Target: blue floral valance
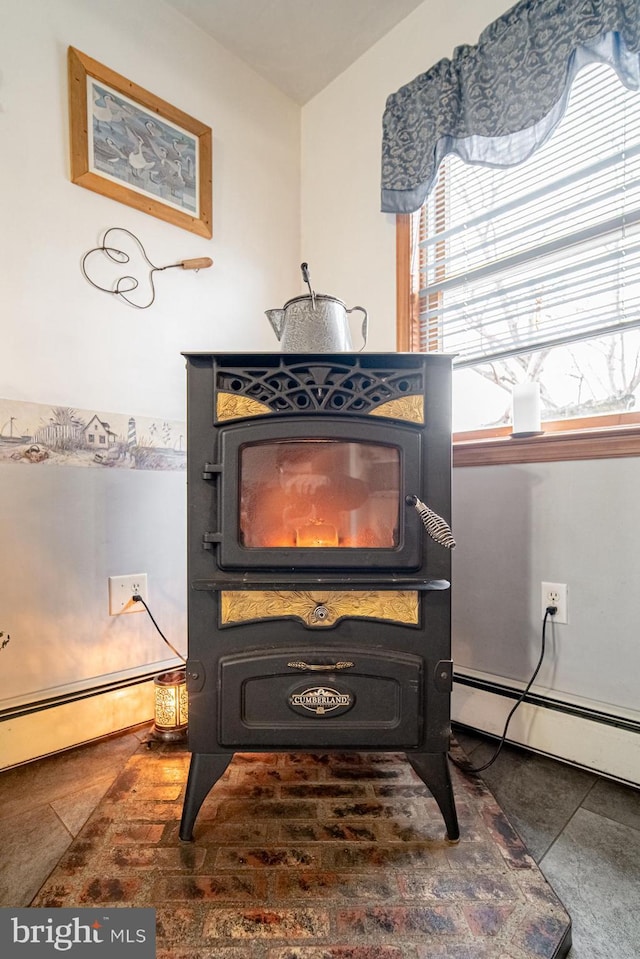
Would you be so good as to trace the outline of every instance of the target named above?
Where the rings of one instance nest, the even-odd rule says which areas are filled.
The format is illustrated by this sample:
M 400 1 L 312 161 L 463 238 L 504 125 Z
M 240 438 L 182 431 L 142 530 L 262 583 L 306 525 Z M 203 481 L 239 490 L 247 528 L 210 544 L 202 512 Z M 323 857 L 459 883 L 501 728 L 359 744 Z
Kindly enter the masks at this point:
M 574 75 L 584 64 L 595 61 L 610 63 L 628 88 L 640 88 L 640 0 L 522 0 L 483 31 L 476 46 L 464 45 L 455 50 L 452 59 L 444 59 L 388 98 L 383 119 L 382 170 L 382 212 L 407 213 L 419 209 L 432 186 L 442 157 L 453 151 L 465 161 L 505 167 L 524 161 L 549 137 L 562 117 Z

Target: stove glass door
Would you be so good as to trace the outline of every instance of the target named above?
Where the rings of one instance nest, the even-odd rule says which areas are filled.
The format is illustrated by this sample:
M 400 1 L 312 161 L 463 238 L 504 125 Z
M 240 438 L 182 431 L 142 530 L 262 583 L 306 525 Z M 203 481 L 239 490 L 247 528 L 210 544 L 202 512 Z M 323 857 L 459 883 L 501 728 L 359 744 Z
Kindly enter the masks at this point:
M 336 439 L 302 439 L 293 441 L 273 440 L 244 445 L 240 450 L 240 545 L 249 549 L 280 548 L 315 549 L 319 547 L 335 549 L 393 549 L 398 546 L 400 515 L 400 453 L 397 447 L 371 442 Z

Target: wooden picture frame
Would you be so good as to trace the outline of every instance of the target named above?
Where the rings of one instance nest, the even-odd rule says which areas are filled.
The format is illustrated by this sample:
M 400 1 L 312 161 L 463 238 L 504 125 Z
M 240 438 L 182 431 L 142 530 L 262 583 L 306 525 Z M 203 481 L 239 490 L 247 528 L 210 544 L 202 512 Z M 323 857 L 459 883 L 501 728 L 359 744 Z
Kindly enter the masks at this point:
M 68 48 L 71 180 L 75 183 L 207 238 L 212 237 L 212 131 L 209 127 L 72 47 Z

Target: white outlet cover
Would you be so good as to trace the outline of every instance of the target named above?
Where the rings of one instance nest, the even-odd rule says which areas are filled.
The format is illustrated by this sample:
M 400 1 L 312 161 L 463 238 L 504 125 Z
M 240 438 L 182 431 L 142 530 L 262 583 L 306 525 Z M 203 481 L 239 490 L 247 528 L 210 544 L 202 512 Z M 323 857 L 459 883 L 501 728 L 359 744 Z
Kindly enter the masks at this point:
M 143 603 L 131 601 L 134 594 L 139 594 L 146 602 L 148 598 L 147 579 L 147 573 L 137 573 L 128 575 L 108 577 L 109 593 L 109 615 L 119 615 L 124 613 L 145 612 Z
M 557 611 L 553 616 L 549 616 L 549 620 L 553 620 L 557 624 L 568 624 L 568 584 L 547 582 L 541 582 L 541 611 L 543 619 L 548 605 L 556 605 Z

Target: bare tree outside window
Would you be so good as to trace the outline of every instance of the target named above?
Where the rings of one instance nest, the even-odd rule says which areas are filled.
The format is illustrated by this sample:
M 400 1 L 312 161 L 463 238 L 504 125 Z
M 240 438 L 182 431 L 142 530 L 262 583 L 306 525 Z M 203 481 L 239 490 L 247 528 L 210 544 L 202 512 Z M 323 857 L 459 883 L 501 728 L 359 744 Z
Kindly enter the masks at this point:
M 470 429 L 510 422 L 512 387 L 527 380 L 540 383 L 544 419 L 561 419 L 632 410 L 640 405 L 640 331 L 634 327 L 640 316 L 640 94 L 625 88 L 610 68 L 597 64 L 581 71 L 575 81 L 565 116 L 550 140 L 520 166 L 499 169 L 466 164 L 455 156 L 447 156 L 441 165 L 438 182 L 421 211 L 415 215 L 413 267 L 417 286 L 414 299 L 419 350 L 441 349 L 454 355 L 454 429 Z

